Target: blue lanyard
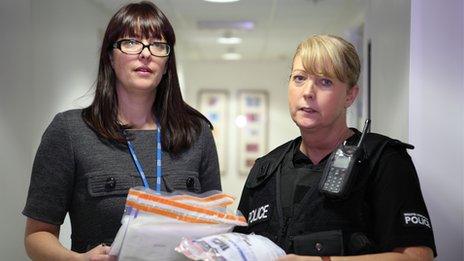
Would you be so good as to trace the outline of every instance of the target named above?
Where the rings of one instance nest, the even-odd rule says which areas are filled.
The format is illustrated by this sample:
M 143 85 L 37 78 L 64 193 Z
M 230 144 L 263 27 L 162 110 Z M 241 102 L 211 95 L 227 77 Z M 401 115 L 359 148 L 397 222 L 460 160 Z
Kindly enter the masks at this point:
M 156 139 L 156 173 L 157 178 L 156 179 L 156 192 L 160 193 L 161 189 L 161 179 L 162 175 L 161 164 L 161 157 L 162 153 L 161 144 L 161 130 L 158 126 L 157 130 Z M 147 180 L 142 166 L 136 155 L 135 150 L 130 140 L 127 140 L 128 147 L 132 158 L 139 174 L 141 177 L 145 188 L 149 188 L 149 184 Z

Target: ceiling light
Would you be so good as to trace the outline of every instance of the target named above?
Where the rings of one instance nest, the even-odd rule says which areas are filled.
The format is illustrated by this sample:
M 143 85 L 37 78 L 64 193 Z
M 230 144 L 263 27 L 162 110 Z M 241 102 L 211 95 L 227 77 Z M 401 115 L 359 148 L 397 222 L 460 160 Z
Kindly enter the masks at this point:
M 242 39 L 238 37 L 227 37 L 223 36 L 225 37 L 221 37 L 217 39 L 217 42 L 221 44 L 240 44 L 242 41 Z
M 242 57 L 242 55 L 238 53 L 226 53 L 222 55 L 222 59 L 227 60 L 240 60 Z
M 226 53 L 222 55 L 222 59 L 227 60 L 238 60 L 242 59 L 242 55 L 238 53 Z
M 254 29 L 255 25 L 254 21 L 244 20 L 229 21 L 221 20 L 201 20 L 196 23 L 199 30 L 217 30 L 228 29 L 241 30 L 245 30 L 249 31 Z
M 203 0 L 208 2 L 223 3 L 236 2 L 240 0 Z

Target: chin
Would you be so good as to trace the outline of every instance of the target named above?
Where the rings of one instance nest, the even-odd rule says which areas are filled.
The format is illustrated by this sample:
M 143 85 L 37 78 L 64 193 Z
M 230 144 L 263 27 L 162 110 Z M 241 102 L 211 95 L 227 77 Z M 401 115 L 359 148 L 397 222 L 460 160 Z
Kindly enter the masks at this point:
M 155 86 L 154 82 L 138 82 L 140 83 L 136 83 L 133 85 L 135 89 L 142 90 L 151 90 L 155 89 L 156 85 Z
M 319 125 L 315 122 L 301 121 L 299 121 L 296 123 L 297 125 L 300 129 L 304 129 L 308 130 L 316 128 Z
M 318 125 L 320 121 L 320 119 L 315 117 L 304 117 L 298 116 L 294 118 L 294 122 L 299 126 L 312 127 L 315 125 Z
M 303 130 L 308 131 L 315 130 L 317 126 L 301 126 L 300 124 L 299 128 L 301 131 L 305 131 Z

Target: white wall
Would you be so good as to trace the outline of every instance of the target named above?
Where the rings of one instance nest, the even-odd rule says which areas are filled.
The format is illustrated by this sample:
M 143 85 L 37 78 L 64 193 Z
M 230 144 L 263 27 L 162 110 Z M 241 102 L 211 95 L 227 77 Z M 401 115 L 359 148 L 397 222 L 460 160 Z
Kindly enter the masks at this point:
M 464 260 L 463 247 L 463 215 L 464 135 L 464 51 L 464 22 L 463 18 L 464 10 L 463 0 L 436 1 L 432 0 L 412 0 L 411 29 L 411 53 L 409 103 L 409 132 L 410 142 L 417 146 L 412 153 L 413 158 L 420 177 L 424 195 L 428 205 L 435 234 L 438 251 L 438 260 Z
M 33 65 L 33 104 L 35 108 L 33 122 L 35 128 L 30 130 L 30 134 L 33 138 L 31 150 L 35 151 L 40 141 L 41 135 L 50 122 L 54 115 L 58 112 L 74 108 L 81 108 L 89 104 L 93 96 L 93 85 L 96 79 L 98 65 L 99 51 L 103 34 L 110 17 L 107 11 L 91 1 L 83 0 L 79 1 L 67 0 L 44 0 L 40 1 L 32 1 L 32 27 L 34 44 Z M 68 215 L 60 232 L 60 240 L 64 246 L 71 247 L 71 236 L 69 216 Z
M 371 130 L 404 141 L 408 141 L 408 115 L 407 111 L 408 105 L 409 67 L 409 45 L 410 1 L 404 0 L 370 0 L 365 25 L 365 40 L 370 39 L 372 44 L 371 65 Z M 364 74 L 364 86 L 367 86 L 367 74 Z M 365 45 L 364 52 L 364 57 L 367 58 L 367 48 Z M 367 64 L 363 63 L 366 68 Z
M 0 181 L 0 194 L 2 210 L 0 214 L 0 251 L 2 260 L 26 260 L 23 242 L 25 218 L 21 215 L 25 202 L 33 159 L 43 131 L 50 122 L 54 114 L 60 111 L 81 106 L 89 101 L 87 97 L 81 98 L 91 87 L 96 76 L 99 44 L 99 28 L 104 28 L 109 17 L 102 9 L 86 0 L 77 1 L 67 0 L 3 0 L 0 5 L 0 34 L 2 38 L 0 45 L 0 129 L 0 164 L 1 168 Z M 65 245 L 70 246 L 70 228 L 66 225 L 61 235 Z
M 35 111 L 35 125 L 40 127 L 36 132 L 40 134 L 50 122 L 56 112 L 72 108 L 81 107 L 88 104 L 93 96 L 91 89 L 96 78 L 100 44 L 109 16 L 105 11 L 91 1 L 85 0 L 76 1 L 68 0 L 42 0 L 40 1 L 32 1 L 32 27 L 34 43 L 34 52 L 32 62 L 34 87 L 30 88 L 33 92 L 34 105 L 39 109 Z
M 23 249 L 24 219 L 20 213 L 24 203 L 31 165 L 32 154 L 30 150 L 32 138 L 29 131 L 33 126 L 30 121 L 32 118 L 31 114 L 34 108 L 23 105 L 30 104 L 32 100 L 30 93 L 32 67 L 29 62 L 32 55 L 32 37 L 30 36 L 31 10 L 30 0 L 6 0 L 1 3 L 0 14 L 0 34 L 2 38 L 0 45 L 0 148 L 0 198 L 1 202 L 0 221 L 0 251 L 2 260 L 25 260 L 26 256 Z
M 238 133 L 234 121 L 238 110 L 236 104 L 237 91 L 241 89 L 255 89 L 268 91 L 270 108 L 268 125 L 269 137 L 268 151 L 299 135 L 299 131 L 289 116 L 287 96 L 287 84 L 291 66 L 291 57 L 287 60 L 270 62 L 230 61 L 232 62 L 196 62 L 184 63 L 184 72 L 185 82 L 184 93 L 185 98 L 190 105 L 197 107 L 197 92 L 201 89 L 220 89 L 229 91 L 230 104 L 228 117 L 227 162 L 227 168 L 222 178 L 222 185 L 224 191 L 237 197 L 237 202 L 240 197 L 243 186 L 246 176 L 240 175 L 237 169 Z

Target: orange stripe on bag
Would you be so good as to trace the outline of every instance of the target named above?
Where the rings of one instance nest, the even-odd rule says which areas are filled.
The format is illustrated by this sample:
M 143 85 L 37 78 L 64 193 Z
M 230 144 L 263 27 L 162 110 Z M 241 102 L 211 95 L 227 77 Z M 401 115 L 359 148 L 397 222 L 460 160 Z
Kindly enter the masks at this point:
M 191 201 L 196 202 L 197 205 L 204 204 L 205 206 L 212 207 L 226 207 L 231 204 L 232 204 L 234 200 L 232 196 L 225 194 L 221 194 L 218 200 L 214 199 L 198 198 L 191 196 L 178 195 L 168 198 L 177 201 L 184 201 L 180 203 L 185 203 L 185 201 Z M 150 195 L 150 194 L 143 192 L 137 191 L 130 189 L 132 190 L 129 190 L 128 198 L 133 197 L 137 198 L 141 195 Z M 220 199 L 224 199 L 228 201 L 226 202 L 219 203 Z M 212 195 L 214 196 L 207 197 L 210 198 L 217 195 Z M 218 201 L 218 204 L 213 202 Z M 207 202 L 202 202 L 205 201 Z
M 200 218 L 193 218 L 188 216 L 178 215 L 169 211 L 151 207 L 131 201 L 127 201 L 126 204 L 127 205 L 131 207 L 135 208 L 141 211 L 157 214 L 172 218 L 177 220 L 184 221 L 188 223 L 193 223 L 212 224 L 218 224 L 218 222 L 214 222 Z
M 246 224 L 246 219 L 242 216 L 238 216 L 224 213 L 199 207 L 193 206 L 180 202 L 170 199 L 177 196 L 177 199 L 184 197 L 195 199 L 200 199 L 189 195 L 177 195 L 173 196 L 169 199 L 163 196 L 160 196 L 130 188 L 129 193 L 127 201 L 131 200 L 129 196 L 136 198 L 132 200 L 136 200 L 138 198 L 174 207 L 187 210 L 196 213 L 205 214 L 212 217 L 210 219 L 223 219 L 228 220 L 234 222 L 241 222 Z M 220 193 L 222 194 L 217 194 L 206 197 L 210 202 L 217 198 L 234 198 L 234 197 L 224 193 Z M 141 206 L 145 206 L 149 208 L 153 208 L 150 206 L 146 206 L 146 204 L 135 203 Z M 177 216 L 177 214 L 170 214 L 170 216 Z M 161 211 L 166 211 L 165 209 Z M 165 213 L 170 213 L 169 211 Z M 205 220 L 211 220 L 207 219 Z M 212 222 L 208 221 L 206 222 Z
M 182 203 L 191 204 L 189 203 L 193 204 L 206 207 L 226 207 L 232 204 L 233 202 L 233 200 L 225 199 L 224 197 L 225 202 L 221 202 L 221 200 L 217 200 L 206 202 L 204 202 L 200 200 L 198 200 L 202 198 L 198 198 L 196 199 L 192 197 L 182 198 L 175 196 L 174 200 Z
M 222 199 L 226 199 L 232 203 L 233 203 L 234 199 L 236 199 L 232 196 L 227 194 L 217 194 L 202 198 L 201 198 L 188 195 L 177 195 L 170 197 L 173 199 L 178 199 L 182 200 L 187 199 L 204 202 L 207 202 L 214 201 Z
M 178 208 L 185 209 L 190 211 L 208 215 L 213 216 L 224 219 L 233 221 L 246 222 L 244 217 L 240 217 L 238 216 L 220 212 L 207 209 L 193 206 L 178 202 L 168 199 L 155 195 L 149 194 L 141 194 L 140 193 L 139 198 L 145 199 L 160 203 L 167 205 L 173 206 Z
M 178 201 L 179 200 L 189 200 L 208 203 L 224 199 L 228 201 L 219 204 L 218 202 L 217 206 L 220 207 L 225 207 L 233 203 L 235 199 L 236 198 L 232 196 L 227 194 L 222 193 L 220 194 L 216 194 L 203 198 L 196 197 L 188 195 L 176 195 L 169 197 L 170 199 Z M 146 193 L 141 191 L 133 190 L 135 189 L 130 189 L 129 191 L 129 195 L 138 196 L 144 194 L 148 194 Z

